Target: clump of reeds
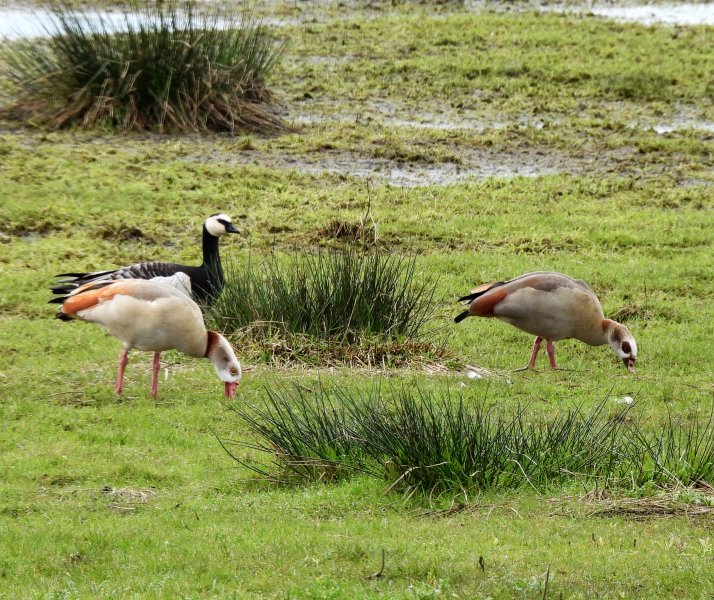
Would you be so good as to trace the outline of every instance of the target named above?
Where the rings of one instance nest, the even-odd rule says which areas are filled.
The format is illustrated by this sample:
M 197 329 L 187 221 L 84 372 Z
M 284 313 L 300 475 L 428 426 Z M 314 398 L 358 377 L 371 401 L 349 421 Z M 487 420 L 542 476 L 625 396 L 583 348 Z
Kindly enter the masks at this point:
M 267 398 L 263 405 L 246 410 L 236 405 L 229 405 L 230 409 L 238 413 L 251 431 L 258 435 L 257 441 L 241 444 L 250 448 L 273 455 L 273 463 L 279 466 L 280 473 L 276 474 L 256 463 L 248 464 L 249 468 L 271 479 L 277 479 L 287 474 L 310 479 L 333 480 L 350 475 L 359 470 L 377 475 L 378 470 L 362 447 L 354 426 L 363 414 L 373 403 L 374 397 L 345 394 L 339 388 L 329 391 L 321 386 L 314 390 L 302 386 L 286 387 L 277 386 L 266 390 Z
M 632 427 L 627 440 L 626 452 L 628 456 L 630 468 L 628 475 L 635 485 L 643 485 L 649 482 L 685 482 L 685 485 L 714 482 L 714 413 L 710 413 L 706 421 L 696 414 L 689 420 L 675 420 L 669 413 L 665 424 L 651 428 Z
M 329 467 L 330 473 L 345 476 L 353 472 L 364 472 L 384 478 L 391 486 L 432 493 L 518 488 L 528 486 L 541 491 L 570 480 L 595 483 L 601 487 L 657 485 L 700 485 L 714 479 L 714 429 L 712 420 L 674 424 L 655 430 L 634 417 L 629 406 L 609 415 L 605 400 L 589 410 L 573 407 L 550 417 L 534 416 L 520 404 L 510 411 L 496 409 L 481 402 L 466 404 L 462 397 L 425 391 L 417 386 L 384 389 L 376 386 L 366 393 L 347 387 L 319 385 L 314 391 L 299 386 L 269 388 L 264 404 L 257 406 L 236 405 L 232 407 L 259 440 L 250 446 L 271 455 L 273 477 L 288 473 L 309 478 L 314 477 L 314 466 Z M 248 466 L 266 475 L 270 467 Z
M 22 41 L 9 45 L 4 60 L 4 75 L 14 87 L 14 97 L 3 106 L 0 116 L 55 128 L 77 125 L 107 127 L 126 130 L 226 131 L 247 130 L 268 130 L 283 127 L 271 107 L 274 98 L 266 86 L 266 79 L 280 58 L 284 45 L 276 42 L 267 29 L 247 11 L 237 15 L 227 8 L 199 4 L 196 0 L 168 0 L 160 2 L 126 4 L 121 19 L 110 19 L 96 7 L 80 8 L 61 1 L 52 5 L 54 20 L 46 28 L 47 39 Z
M 402 257 L 377 251 L 362 252 L 353 248 L 342 251 L 327 251 L 281 258 L 271 254 L 258 261 L 252 259 L 243 265 L 228 263 L 226 267 L 226 283 L 220 298 L 210 309 L 208 314 L 213 326 L 229 334 L 234 334 L 243 342 L 254 342 L 262 345 L 272 361 L 285 359 L 289 362 L 302 358 L 312 363 L 310 345 L 317 355 L 327 354 L 329 362 L 342 355 L 346 364 L 378 365 L 391 361 L 388 355 L 390 348 L 397 354 L 410 348 L 425 350 L 423 344 L 436 311 L 437 283 L 433 278 L 419 275 L 414 257 Z M 437 353 L 440 347 L 431 338 L 427 345 Z M 303 348 L 301 353 L 292 352 L 293 347 Z

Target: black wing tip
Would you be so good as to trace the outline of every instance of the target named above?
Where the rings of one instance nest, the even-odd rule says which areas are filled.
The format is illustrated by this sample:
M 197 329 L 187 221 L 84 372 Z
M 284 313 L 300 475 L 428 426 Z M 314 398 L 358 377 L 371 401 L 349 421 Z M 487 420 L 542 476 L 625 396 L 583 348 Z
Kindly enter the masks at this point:
M 75 289 L 77 289 L 78 285 L 63 285 L 61 286 L 56 286 L 51 288 L 52 294 L 63 295 L 67 295 Z
M 458 323 L 462 321 L 470 315 L 469 311 L 464 311 L 455 317 L 454 320 L 455 323 Z
M 74 272 L 60 273 L 55 275 L 54 277 L 66 277 L 71 278 L 72 281 L 91 280 L 104 277 L 116 273 L 119 269 L 109 269 L 109 270 L 89 272 Z
M 460 302 L 469 302 L 469 303 L 478 297 L 483 295 L 491 290 L 495 288 L 506 284 L 507 282 L 503 281 L 499 281 L 494 283 L 487 288 L 480 291 L 474 292 L 461 297 L 457 300 Z
M 72 321 L 73 319 L 72 317 L 62 312 L 58 312 L 55 316 L 55 319 L 58 319 L 64 321 Z
M 58 294 L 58 297 L 50 299 L 47 303 L 54 304 L 63 304 L 68 297 L 80 287 L 79 285 L 68 287 L 59 286 L 52 289 L 53 293 Z M 116 283 L 116 280 L 101 280 L 96 282 L 91 282 L 84 284 L 86 290 L 97 289 Z

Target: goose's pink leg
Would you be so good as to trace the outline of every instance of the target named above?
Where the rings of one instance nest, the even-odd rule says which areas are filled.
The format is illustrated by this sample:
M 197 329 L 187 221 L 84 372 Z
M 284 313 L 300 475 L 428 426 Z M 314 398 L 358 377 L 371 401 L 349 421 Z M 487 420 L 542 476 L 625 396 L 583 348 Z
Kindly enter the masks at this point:
M 125 349 L 120 355 L 118 365 L 118 373 L 117 380 L 115 386 L 115 391 L 116 395 L 121 395 L 123 387 L 123 383 L 124 373 L 126 366 L 128 362 L 128 349 Z
M 540 350 L 543 338 L 539 336 L 535 340 L 533 346 L 531 356 L 529 362 L 526 366 L 515 370 L 517 371 L 521 371 L 535 368 L 536 360 L 538 354 Z
M 549 359 L 551 369 L 557 369 L 555 357 L 555 351 L 553 343 L 551 341 L 547 341 L 546 349 Z
M 154 352 L 153 358 L 152 373 L 152 384 L 150 393 L 152 398 L 156 398 L 158 391 L 158 377 L 160 366 L 160 352 Z

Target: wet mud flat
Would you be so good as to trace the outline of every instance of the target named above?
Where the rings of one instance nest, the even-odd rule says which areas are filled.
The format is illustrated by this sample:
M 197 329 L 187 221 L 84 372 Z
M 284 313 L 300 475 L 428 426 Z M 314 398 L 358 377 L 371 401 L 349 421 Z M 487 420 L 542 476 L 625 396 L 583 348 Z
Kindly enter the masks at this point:
M 562 113 L 505 114 L 440 106 L 411 106 L 397 97 L 384 99 L 377 93 L 368 101 L 346 98 L 329 92 L 286 99 L 282 115 L 300 139 L 286 144 L 262 140 L 255 144 L 232 144 L 223 137 L 182 137 L 180 153 L 167 149 L 171 136 L 130 137 L 114 136 L 83 136 L 73 141 L 63 137 L 60 144 L 82 146 L 112 144 L 120 151 L 142 153 L 151 161 L 152 145 L 165 159 L 217 165 L 230 169 L 250 165 L 309 174 L 363 179 L 394 187 L 437 186 L 490 178 L 538 177 L 558 174 L 581 175 L 657 176 L 668 171 L 663 157 L 649 159 L 636 143 L 614 147 L 592 145 L 586 149 L 566 149 L 543 142 L 532 144 L 504 143 L 487 144 L 483 141 L 495 132 L 558 130 L 577 130 L 579 115 Z M 519 4 L 468 2 L 451 4 L 435 10 L 435 15 L 475 12 L 562 11 L 637 22 L 640 14 L 669 26 L 677 14 L 693 25 L 707 22 L 710 5 L 554 5 L 525 2 Z M 706 143 L 714 132 L 712 115 L 691 105 L 673 105 L 660 114 L 648 110 L 634 117 L 617 103 L 596 102 L 616 125 L 660 136 L 694 135 Z M 330 20 L 341 11 L 364 20 L 386 14 L 389 9 L 372 3 L 308 1 L 299 5 L 276 2 L 264 2 L 261 9 L 266 16 L 272 10 L 268 24 L 295 25 L 315 18 Z M 285 58 L 293 63 L 285 77 L 295 79 L 304 65 L 318 65 L 325 77 L 340 77 L 342 67 L 353 59 L 351 54 L 330 56 L 321 49 Z M 392 139 L 426 148 L 423 157 L 392 156 L 366 143 L 325 145 L 320 140 L 341 137 L 347 126 L 355 129 L 363 141 L 371 136 L 386 146 Z M 12 5 L 0 9 L 0 37 L 8 30 L 29 24 L 36 28 L 21 37 L 33 36 L 50 12 Z M 428 147 L 431 133 L 442 136 L 454 133 L 454 142 L 442 142 L 442 155 Z M 29 145 L 40 143 L 37 133 L 13 131 L 14 142 Z M 121 27 L 123 17 L 111 8 L 98 14 L 112 26 Z M 683 183 L 692 186 L 708 180 L 689 176 Z M 290 82 L 288 96 L 300 90 L 302 83 Z M 698 167 L 711 168 L 711 159 L 701 158 Z M 19 19 L 4 19 L 11 12 Z
M 183 161 L 222 165 L 228 168 L 253 165 L 316 175 L 330 174 L 348 178 L 356 178 L 396 187 L 411 187 L 445 185 L 490 178 L 536 177 L 558 174 L 594 175 L 600 173 L 621 171 L 622 164 L 628 157 L 615 153 L 607 156 L 572 158 L 557 152 L 547 152 L 539 150 L 527 150 L 515 152 L 505 152 L 471 149 L 462 153 L 459 162 L 429 162 L 421 161 L 407 162 L 365 156 L 357 153 L 335 150 L 317 151 L 299 155 L 281 154 L 269 154 L 253 150 L 235 153 L 207 149 L 203 151 L 192 152 L 179 157 Z
M 406 188 L 429 186 L 445 186 L 487 179 L 533 178 L 556 175 L 567 175 L 588 177 L 615 176 L 638 178 L 654 178 L 665 175 L 676 180 L 680 186 L 714 185 L 714 168 L 709 160 L 703 159 L 702 166 L 711 176 L 696 177 L 678 173 L 674 167 L 666 158 L 647 155 L 634 145 L 620 148 L 564 151 L 557 148 L 545 146 L 500 147 L 451 145 L 445 158 L 439 159 L 380 156 L 361 145 L 349 149 L 311 143 L 305 147 L 283 148 L 279 137 L 271 141 L 216 135 L 93 135 L 43 134 L 20 128 L 0 128 L 0 139 L 9 145 L 33 150 L 49 146 L 61 147 L 81 161 L 95 153 L 118 153 L 130 156 L 137 164 L 172 161 L 215 166 L 228 171 L 252 166 L 279 171 L 287 171 L 316 176 L 334 176 L 338 180 L 358 179 L 378 185 Z M 295 136 L 308 139 L 316 137 L 307 124 L 303 133 L 299 128 Z

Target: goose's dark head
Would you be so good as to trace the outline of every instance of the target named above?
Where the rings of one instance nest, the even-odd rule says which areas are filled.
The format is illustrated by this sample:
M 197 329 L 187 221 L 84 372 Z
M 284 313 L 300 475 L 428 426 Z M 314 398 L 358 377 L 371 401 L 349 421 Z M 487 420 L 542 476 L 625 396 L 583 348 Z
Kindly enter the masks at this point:
M 232 224 L 231 217 L 222 213 L 212 215 L 205 220 L 204 227 L 211 236 L 219 237 L 227 233 L 239 233 L 239 230 Z

